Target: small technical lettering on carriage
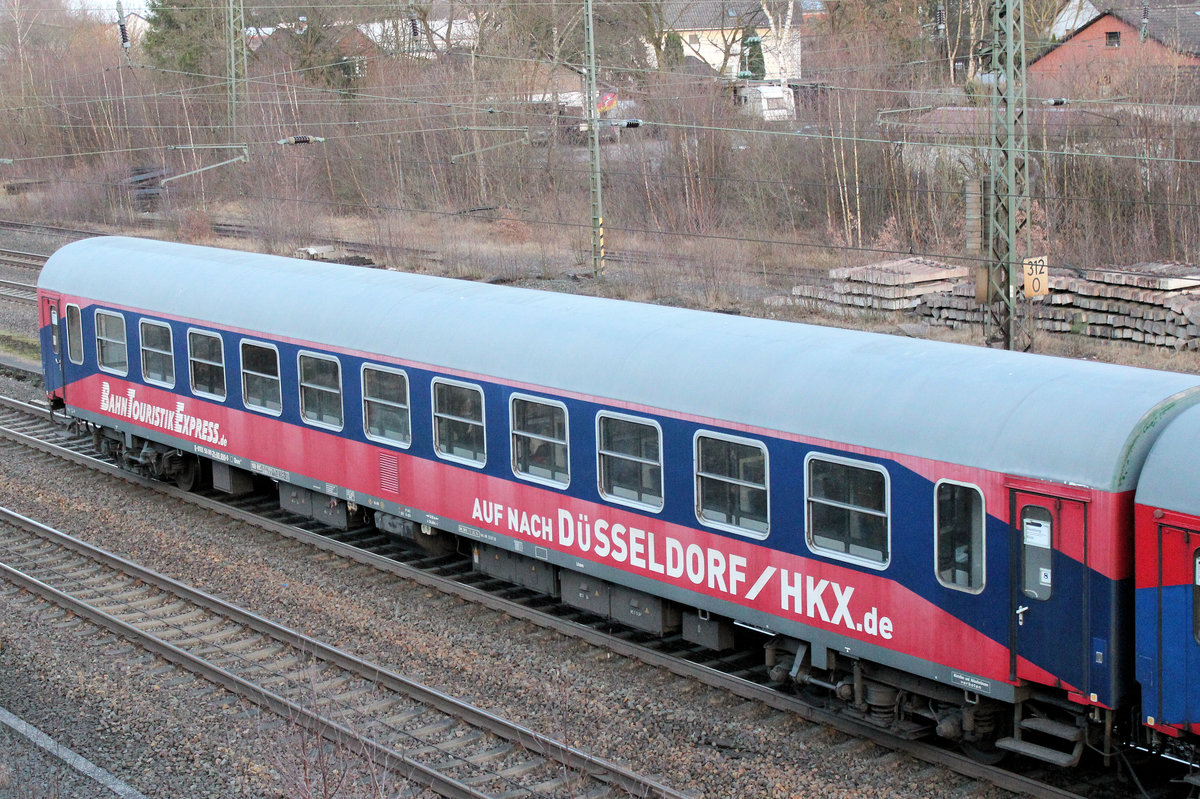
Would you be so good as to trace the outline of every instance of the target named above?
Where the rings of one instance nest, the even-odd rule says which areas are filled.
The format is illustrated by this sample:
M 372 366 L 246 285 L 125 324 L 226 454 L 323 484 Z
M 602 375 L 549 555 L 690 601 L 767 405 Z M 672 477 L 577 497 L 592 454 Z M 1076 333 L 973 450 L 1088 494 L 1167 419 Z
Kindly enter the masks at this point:
M 222 434 L 219 422 L 198 417 L 187 413 L 185 401 L 178 401 L 173 409 L 138 399 L 136 387 L 127 387 L 124 394 L 114 393 L 108 381 L 101 381 L 100 411 L 129 419 L 135 422 L 179 435 L 198 439 L 222 447 L 227 445 L 227 438 Z

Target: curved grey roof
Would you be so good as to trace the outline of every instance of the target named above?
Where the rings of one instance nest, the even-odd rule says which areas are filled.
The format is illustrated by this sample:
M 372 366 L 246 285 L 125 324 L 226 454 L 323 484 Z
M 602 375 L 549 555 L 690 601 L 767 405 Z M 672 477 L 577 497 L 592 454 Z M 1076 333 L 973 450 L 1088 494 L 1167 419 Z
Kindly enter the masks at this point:
M 59 249 L 42 270 L 40 287 L 116 304 L 160 310 L 179 316 L 491 376 L 864 447 L 1108 490 L 1132 489 L 1149 445 L 1164 421 L 1200 399 L 1200 377 L 822 327 L 469 282 L 138 239 L 113 237 L 83 240 Z
M 1154 444 L 1146 460 L 1136 494 L 1137 502 L 1154 507 L 1186 513 L 1200 515 L 1200 489 L 1195 478 L 1195 466 L 1200 447 L 1200 407 L 1192 407 L 1180 414 L 1167 426 L 1166 431 Z

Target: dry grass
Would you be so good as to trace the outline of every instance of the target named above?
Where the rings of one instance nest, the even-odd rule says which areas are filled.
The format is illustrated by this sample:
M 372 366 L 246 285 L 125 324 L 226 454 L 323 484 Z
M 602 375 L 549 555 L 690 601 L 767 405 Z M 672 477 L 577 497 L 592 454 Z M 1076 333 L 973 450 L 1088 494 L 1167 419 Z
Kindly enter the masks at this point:
M 35 363 L 39 362 L 41 357 L 39 344 L 36 340 L 21 336 L 4 333 L 0 333 L 0 354 Z
M 916 327 L 923 338 L 983 347 L 982 329 L 928 326 L 900 312 L 837 312 L 816 306 L 769 306 L 763 301 L 770 296 L 789 293 L 802 274 L 871 262 L 871 255 L 813 244 L 798 249 L 748 241 L 651 236 L 642 234 L 609 236 L 611 257 L 602 280 L 591 280 L 590 232 L 540 228 L 502 217 L 494 221 L 477 217 L 414 214 L 391 216 L 384 225 L 380 220 L 331 220 L 324 225 L 344 238 L 371 241 L 384 253 L 399 251 L 401 258 L 382 258 L 394 268 L 475 280 L 509 283 L 550 290 L 592 294 L 642 302 L 733 312 L 743 315 L 909 336 Z M 1034 353 L 1200 374 L 1200 354 L 1125 342 L 1106 341 L 1085 336 L 1034 331 Z M 410 250 L 437 252 L 433 258 L 411 254 Z M 794 253 L 804 253 L 803 263 L 796 263 Z
M 172 236 L 182 241 L 283 254 L 328 238 L 366 243 L 376 261 L 393 269 L 653 303 L 739 313 L 743 315 L 901 335 L 916 334 L 928 339 L 982 346 L 981 329 L 931 327 L 901 313 L 835 311 L 815 305 L 768 306 L 763 300 L 786 293 L 808 273 L 872 260 L 865 255 L 816 245 L 797 247 L 742 240 L 721 240 L 629 234 L 611 236 L 605 276 L 592 281 L 589 231 L 530 225 L 501 210 L 493 217 L 388 212 L 368 217 L 309 216 L 302 224 L 274 213 L 265 221 L 264 210 L 233 202 L 217 209 L 207 205 L 162 216 Z M 1179 352 L 1166 348 L 1035 331 L 1034 352 L 1172 371 L 1200 373 L 1200 352 Z M 0 214 L 23 219 L 38 217 L 38 193 L 8 197 L 0 195 Z M 249 239 L 221 239 L 213 234 L 213 222 L 254 220 L 258 234 Z M 1 349 L 25 357 L 36 356 L 37 344 L 10 337 L 0 340 Z M 795 253 L 804 253 L 803 263 L 796 263 Z

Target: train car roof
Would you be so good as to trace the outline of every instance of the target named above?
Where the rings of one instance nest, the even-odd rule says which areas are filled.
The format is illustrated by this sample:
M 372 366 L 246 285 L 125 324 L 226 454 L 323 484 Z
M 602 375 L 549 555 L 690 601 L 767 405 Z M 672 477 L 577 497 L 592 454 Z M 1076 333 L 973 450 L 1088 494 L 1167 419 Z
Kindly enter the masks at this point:
M 1132 490 L 1153 435 L 1171 416 L 1200 400 L 1200 377 L 824 327 L 517 288 L 133 238 L 100 237 L 67 244 L 47 261 L 38 283 L 42 289 L 186 319 L 383 356 L 610 400 L 617 405 L 640 405 L 871 449 L 1108 490 Z
M 1141 504 L 1188 514 L 1200 515 L 1200 493 L 1194 479 L 1194 464 L 1200 448 L 1200 405 L 1185 410 L 1172 420 L 1151 448 L 1138 483 L 1136 501 Z

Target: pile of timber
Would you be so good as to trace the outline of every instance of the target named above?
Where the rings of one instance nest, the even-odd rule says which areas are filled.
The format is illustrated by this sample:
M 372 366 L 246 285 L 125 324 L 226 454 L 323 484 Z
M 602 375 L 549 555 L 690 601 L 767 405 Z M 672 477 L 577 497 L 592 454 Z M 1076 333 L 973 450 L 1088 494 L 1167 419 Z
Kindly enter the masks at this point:
M 1038 329 L 1185 349 L 1200 349 L 1200 265 L 1152 262 L 1130 266 L 1051 273 L 1049 281 L 1050 294 L 1032 299 L 1028 308 L 1034 325 Z M 818 306 L 822 311 L 847 314 L 906 311 L 930 324 L 957 327 L 982 325 L 985 315 L 977 300 L 973 271 L 913 256 L 865 266 L 834 269 L 824 279 L 793 287 L 791 296 L 770 298 L 768 304 Z
M 1186 349 L 1200 348 L 1200 269 L 1192 265 L 1172 263 L 1141 263 L 1128 267 L 1085 270 L 1079 275 L 1051 275 L 1049 281 L 1050 293 L 1031 301 L 1030 312 L 1036 328 L 1054 332 L 1069 332 L 1103 339 L 1120 340 Z M 946 293 L 928 296 L 916 312 L 930 323 L 957 327 L 983 323 L 983 313 L 975 298 L 974 281 L 962 281 Z
M 829 281 L 823 285 L 798 285 L 792 288 L 792 297 L 819 301 L 824 307 L 844 310 L 883 311 L 911 310 L 919 307 L 926 296 L 951 290 L 957 281 L 970 276 L 967 267 L 956 267 L 917 257 L 910 257 L 868 265 L 834 269 L 829 272 Z

